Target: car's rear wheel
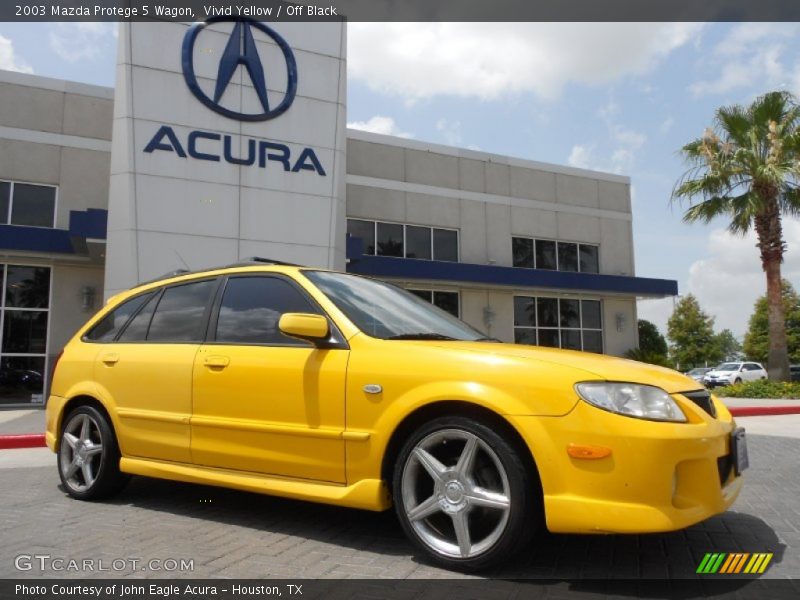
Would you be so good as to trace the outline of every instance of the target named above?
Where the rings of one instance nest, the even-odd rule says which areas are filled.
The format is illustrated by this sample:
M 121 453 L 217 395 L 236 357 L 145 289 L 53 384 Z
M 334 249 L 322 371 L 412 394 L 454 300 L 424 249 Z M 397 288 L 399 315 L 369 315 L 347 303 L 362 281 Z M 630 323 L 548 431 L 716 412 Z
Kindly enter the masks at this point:
M 86 405 L 78 407 L 67 415 L 62 429 L 58 454 L 58 465 L 60 477 L 65 490 L 72 497 L 83 500 L 91 500 L 103 498 L 118 492 L 128 482 L 128 477 L 119 470 L 120 453 L 115 435 L 107 417 L 94 407 Z
M 509 557 L 529 540 L 539 522 L 540 501 L 538 479 L 516 448 L 491 428 L 473 419 L 454 416 L 434 419 L 413 433 L 400 451 L 393 478 L 393 499 L 399 519 L 408 537 L 434 562 L 451 569 L 472 570 L 487 568 Z

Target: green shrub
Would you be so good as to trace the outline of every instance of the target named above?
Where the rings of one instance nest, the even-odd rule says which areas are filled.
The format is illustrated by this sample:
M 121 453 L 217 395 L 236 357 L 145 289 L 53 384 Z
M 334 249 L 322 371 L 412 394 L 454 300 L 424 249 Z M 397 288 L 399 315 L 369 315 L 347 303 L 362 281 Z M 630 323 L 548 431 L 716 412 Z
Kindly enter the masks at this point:
M 766 380 L 757 380 L 714 389 L 715 396 L 724 397 L 759 398 L 800 399 L 800 382 L 777 382 Z

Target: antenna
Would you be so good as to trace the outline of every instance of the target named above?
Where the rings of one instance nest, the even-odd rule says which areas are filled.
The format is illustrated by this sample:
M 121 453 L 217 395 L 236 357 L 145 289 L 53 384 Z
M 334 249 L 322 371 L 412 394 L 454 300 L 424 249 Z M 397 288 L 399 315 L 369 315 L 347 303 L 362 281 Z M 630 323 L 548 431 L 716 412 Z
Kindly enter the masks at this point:
M 187 263 L 176 249 L 173 249 L 173 250 L 175 254 L 183 265 L 186 271 L 190 271 L 190 269 Z

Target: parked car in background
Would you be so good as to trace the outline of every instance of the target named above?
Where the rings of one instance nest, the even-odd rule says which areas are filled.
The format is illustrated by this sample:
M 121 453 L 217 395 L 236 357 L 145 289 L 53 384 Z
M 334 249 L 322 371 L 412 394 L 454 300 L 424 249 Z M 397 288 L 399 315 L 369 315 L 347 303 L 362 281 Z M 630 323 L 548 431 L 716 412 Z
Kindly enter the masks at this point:
M 793 382 L 800 382 L 800 365 L 790 365 L 790 380 Z
M 712 368 L 695 368 L 686 372 L 685 374 L 695 380 L 702 383 L 705 375 L 711 371 L 712 371 Z
M 703 381 L 706 387 L 711 388 L 718 386 L 723 386 L 730 385 L 767 378 L 767 373 L 763 366 L 759 363 L 751 362 L 726 362 L 716 367 L 704 376 Z

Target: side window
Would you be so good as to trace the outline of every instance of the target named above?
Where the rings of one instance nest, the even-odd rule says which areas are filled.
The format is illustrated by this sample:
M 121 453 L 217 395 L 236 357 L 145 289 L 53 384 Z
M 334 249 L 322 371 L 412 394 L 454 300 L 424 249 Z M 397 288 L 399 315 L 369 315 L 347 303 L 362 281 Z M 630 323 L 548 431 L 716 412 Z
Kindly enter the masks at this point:
M 198 282 L 175 286 L 166 288 L 155 310 L 147 336 L 147 341 L 178 342 L 199 342 L 203 340 L 205 328 L 204 314 L 211 294 L 216 284 L 216 280 L 207 280 Z
M 260 344 L 307 345 L 302 341 L 283 335 L 278 328 L 280 317 L 286 312 L 320 313 L 302 293 L 289 283 L 279 278 L 271 277 L 234 277 L 228 280 L 221 302 L 216 331 L 216 342 L 234 344 Z
M 108 342 L 113 340 L 131 316 L 151 297 L 152 293 L 147 293 L 128 300 L 110 312 L 93 327 L 83 338 L 87 340 L 97 342 Z
M 156 292 L 150 298 L 141 310 L 134 317 L 125 328 L 121 335 L 118 338 L 118 342 L 137 342 L 146 340 L 148 328 L 156 305 L 160 296 L 160 292 Z

